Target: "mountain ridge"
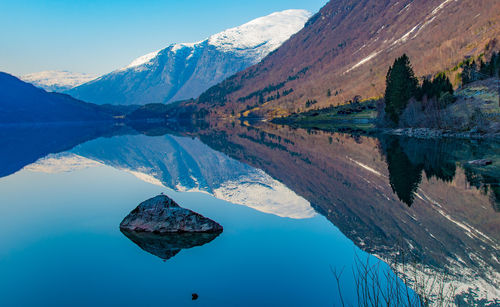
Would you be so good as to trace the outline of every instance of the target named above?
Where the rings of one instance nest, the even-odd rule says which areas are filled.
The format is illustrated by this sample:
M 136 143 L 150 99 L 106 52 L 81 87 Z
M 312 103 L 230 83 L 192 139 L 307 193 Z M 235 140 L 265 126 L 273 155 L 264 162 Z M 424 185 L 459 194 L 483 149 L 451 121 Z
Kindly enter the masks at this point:
M 79 99 L 100 104 L 132 104 L 165 103 L 195 98 L 209 87 L 242 70 L 260 61 L 263 57 L 277 48 L 292 35 L 301 29 L 311 14 L 304 10 L 286 10 L 255 19 L 238 27 L 232 28 L 213 35 L 201 42 L 172 44 L 161 50 L 150 53 L 133 60 L 129 65 L 102 76 L 90 82 L 69 90 L 67 93 Z
M 428 76 L 454 67 L 467 56 L 476 56 L 497 48 L 500 37 L 500 3 L 493 0 L 463 1 L 437 0 L 413 1 L 342 0 L 329 2 L 306 23 L 305 27 L 259 63 L 229 78 L 204 92 L 196 102 L 184 104 L 200 104 L 199 108 L 210 110 L 212 116 L 229 116 L 249 110 L 256 115 L 270 118 L 288 115 L 294 112 L 342 104 L 360 94 L 362 98 L 381 97 L 385 88 L 385 78 L 388 68 L 397 57 L 404 53 L 409 54 L 417 76 Z
M 32 84 L 45 90 L 49 92 L 61 92 L 65 91 L 82 84 L 89 82 L 98 77 L 98 75 L 83 73 L 79 73 L 67 71 L 60 71 L 51 70 L 47 71 L 44 71 L 27 74 L 20 76 L 19 79 Z
M 112 121 L 112 116 L 99 106 L 78 100 L 66 94 L 54 93 L 49 93 L 33 85 L 20 80 L 16 77 L 0 71 L 0 123 L 4 124 L 23 123 L 42 123 L 65 122 L 106 121 Z

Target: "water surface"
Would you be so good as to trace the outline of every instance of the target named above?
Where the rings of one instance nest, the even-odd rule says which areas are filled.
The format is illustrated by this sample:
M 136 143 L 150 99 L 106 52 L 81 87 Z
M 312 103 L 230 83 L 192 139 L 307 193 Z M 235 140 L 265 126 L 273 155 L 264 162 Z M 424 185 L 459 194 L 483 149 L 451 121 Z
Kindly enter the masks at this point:
M 450 284 L 457 288 L 457 299 L 498 299 L 500 226 L 498 172 L 499 145 L 493 142 L 429 141 L 287 129 L 267 124 L 248 126 L 233 123 L 175 131 L 160 127 L 64 127 L 62 134 L 61 127 L 11 127 L 1 129 L 0 228 L 0 306 L 37 305 L 266 305 L 332 305 L 340 303 L 332 270 L 351 269 L 357 258 L 395 262 L 398 251 L 404 251 L 426 268 L 419 273 L 430 275 L 443 271 L 451 277 Z M 207 243 L 181 250 L 169 258 L 140 246 L 119 231 L 118 224 L 141 201 L 164 192 L 183 206 L 208 216 L 224 226 L 224 232 Z M 343 274 L 342 289 L 347 300 L 355 301 L 355 289 L 352 274 Z M 477 158 L 494 158 L 493 166 L 469 168 L 467 161 Z M 191 301 L 193 292 L 199 295 L 198 301 Z

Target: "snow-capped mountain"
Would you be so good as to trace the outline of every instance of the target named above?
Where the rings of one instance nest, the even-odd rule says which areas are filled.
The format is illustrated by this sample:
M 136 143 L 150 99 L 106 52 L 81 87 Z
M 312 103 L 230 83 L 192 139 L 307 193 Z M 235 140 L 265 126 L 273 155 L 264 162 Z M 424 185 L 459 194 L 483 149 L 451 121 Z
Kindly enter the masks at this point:
M 65 91 L 77 86 L 88 82 L 93 80 L 98 77 L 97 75 L 82 73 L 78 73 L 66 71 L 43 71 L 20 76 L 20 79 L 26 82 L 30 83 L 47 91 L 52 92 L 60 92 Z
M 73 96 L 82 100 L 100 104 L 132 104 L 165 103 L 198 97 L 205 90 L 232 75 L 258 62 L 271 52 L 276 49 L 291 36 L 300 30 L 311 15 L 307 10 L 286 10 L 253 20 L 241 26 L 218 33 L 201 42 L 191 43 L 173 44 L 164 49 L 139 57 L 127 66 L 112 72 L 92 81 L 72 89 L 67 92 Z

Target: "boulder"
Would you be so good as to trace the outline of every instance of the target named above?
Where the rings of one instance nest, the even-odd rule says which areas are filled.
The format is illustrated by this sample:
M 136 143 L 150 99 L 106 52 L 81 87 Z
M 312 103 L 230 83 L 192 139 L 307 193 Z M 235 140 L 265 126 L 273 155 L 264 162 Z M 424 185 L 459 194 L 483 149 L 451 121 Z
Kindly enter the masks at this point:
M 214 221 L 188 209 L 180 207 L 175 201 L 164 195 L 160 195 L 143 202 L 128 215 L 120 224 L 120 229 L 135 232 L 146 232 L 160 234 L 185 233 L 219 233 L 223 231 L 223 227 Z

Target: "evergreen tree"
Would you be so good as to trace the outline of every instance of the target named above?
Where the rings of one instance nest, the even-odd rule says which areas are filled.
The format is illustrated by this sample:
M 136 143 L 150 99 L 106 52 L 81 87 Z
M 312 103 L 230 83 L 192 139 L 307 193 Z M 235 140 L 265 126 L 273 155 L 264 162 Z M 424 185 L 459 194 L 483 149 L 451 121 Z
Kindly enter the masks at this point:
M 417 97 L 416 97 L 420 102 L 425 96 L 429 97 L 431 92 L 433 91 L 433 84 L 431 80 L 427 78 L 426 77 L 423 81 L 422 86 L 419 88 Z
M 483 73 L 492 77 L 497 77 L 499 76 L 500 68 L 500 54 L 493 52 L 489 63 L 487 63 L 486 67 L 486 71 Z
M 439 98 L 445 93 L 453 94 L 453 87 L 449 79 L 445 73 L 438 73 L 431 82 L 430 79 L 424 79 L 422 86 L 418 88 L 418 93 L 416 96 L 417 99 L 421 101 L 425 96 L 428 98 Z
M 494 53 L 492 57 L 491 65 L 492 65 L 491 69 L 492 71 L 492 75 L 498 77 L 500 77 L 500 53 Z
M 386 105 L 385 110 L 388 115 L 393 122 L 398 123 L 400 115 L 407 105 L 409 100 L 417 93 L 418 84 L 418 80 L 415 76 L 409 59 L 407 55 L 403 54 L 402 56 L 396 59 L 392 67 L 390 67 L 386 77 L 386 82 L 385 101 Z
M 479 69 L 474 61 L 468 61 L 463 64 L 463 68 L 461 76 L 462 84 L 464 85 L 478 80 L 482 80 L 486 79 L 490 77 L 498 77 L 500 74 L 500 54 L 493 52 L 489 61 L 485 63 L 482 59 L 480 60 Z
M 262 94 L 259 94 L 259 104 L 264 104 L 265 100 L 264 102 L 264 98 Z
M 440 98 L 441 94 L 448 93 L 453 94 L 453 87 L 449 79 L 446 75 L 445 73 L 439 73 L 434 79 L 432 83 L 432 97 L 435 97 Z
M 484 62 L 481 58 L 479 67 L 479 72 L 483 75 L 490 75 L 489 71 L 490 69 L 490 63 L 484 63 Z
M 463 65 L 463 69 L 461 77 L 463 86 L 464 85 L 475 81 L 477 81 L 477 66 L 475 62 L 476 61 L 468 61 Z

